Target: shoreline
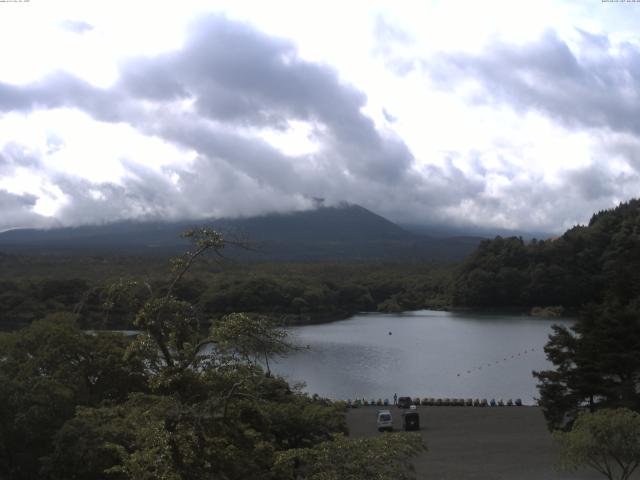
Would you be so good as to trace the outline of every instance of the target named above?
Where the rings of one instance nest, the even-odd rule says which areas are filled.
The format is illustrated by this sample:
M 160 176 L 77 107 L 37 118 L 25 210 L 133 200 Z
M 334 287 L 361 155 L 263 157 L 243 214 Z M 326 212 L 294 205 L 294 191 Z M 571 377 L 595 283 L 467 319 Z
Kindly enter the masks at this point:
M 363 311 L 349 312 L 343 312 L 335 315 L 327 314 L 287 314 L 283 315 L 283 325 L 287 327 L 326 324 L 346 320 L 356 315 L 398 315 L 425 310 L 441 312 L 462 313 L 471 313 L 479 315 L 509 315 L 544 319 L 571 320 L 575 318 L 577 312 L 567 309 L 563 315 L 554 315 L 534 314 L 532 311 L 539 308 L 544 309 L 549 307 L 530 307 L 526 308 L 518 307 L 482 308 L 468 307 L 436 306 L 425 306 L 425 307 L 413 310 L 404 310 L 397 312 Z
M 441 312 L 462 313 L 471 313 L 479 315 L 510 315 L 544 319 L 573 320 L 578 312 L 566 309 L 564 314 L 559 316 L 536 315 L 530 310 L 512 307 L 486 308 L 440 306 L 426 306 L 420 309 L 410 310 L 404 310 L 397 312 L 363 311 L 327 313 L 313 314 L 286 314 L 280 315 L 284 327 L 294 327 L 327 324 L 347 320 L 356 315 L 400 315 L 425 310 Z M 29 326 L 33 322 L 10 321 L 0 321 L 0 332 L 9 332 L 19 330 Z M 118 323 L 108 328 L 90 328 L 95 331 L 136 330 L 133 325 Z M 204 330 L 209 329 L 210 325 L 203 325 Z

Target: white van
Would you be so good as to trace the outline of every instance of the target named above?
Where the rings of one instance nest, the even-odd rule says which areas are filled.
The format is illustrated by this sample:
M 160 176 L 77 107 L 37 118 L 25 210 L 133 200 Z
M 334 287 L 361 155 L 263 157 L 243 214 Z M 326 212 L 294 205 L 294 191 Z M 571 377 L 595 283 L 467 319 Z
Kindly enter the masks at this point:
M 379 410 L 377 416 L 377 425 L 378 431 L 382 432 L 382 431 L 386 430 L 391 431 L 393 430 L 392 416 L 389 410 Z

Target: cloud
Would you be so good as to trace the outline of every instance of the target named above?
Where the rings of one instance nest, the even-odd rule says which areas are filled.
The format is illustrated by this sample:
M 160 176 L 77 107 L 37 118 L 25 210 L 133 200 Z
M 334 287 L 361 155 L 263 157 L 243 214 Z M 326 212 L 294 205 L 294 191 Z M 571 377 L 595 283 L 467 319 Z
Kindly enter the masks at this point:
M 395 47 L 415 43 L 412 37 L 409 33 L 393 24 L 382 15 L 377 15 L 375 19 L 373 32 L 375 40 L 374 54 L 385 56 L 391 55 Z
M 476 103 L 504 103 L 517 110 L 523 111 L 532 110 L 542 112 L 572 129 L 587 128 L 598 128 L 640 134 L 640 124 L 637 120 L 637 113 L 640 108 L 640 48 L 629 43 L 623 43 L 614 48 L 606 35 L 599 35 L 581 32 L 577 53 L 553 31 L 548 31 L 535 42 L 520 45 L 495 42 L 478 54 L 458 52 L 442 53 L 422 62 L 423 67 L 440 88 L 453 89 L 469 81 L 481 86 L 471 100 Z
M 384 181 L 401 177 L 414 162 L 411 153 L 401 140 L 377 131 L 373 121 L 360 112 L 366 106 L 366 97 L 361 91 L 340 81 L 336 72 L 331 67 L 302 60 L 291 42 L 267 36 L 242 23 L 231 22 L 223 17 L 211 16 L 197 22 L 192 29 L 192 36 L 182 50 L 142 61 L 133 60 L 124 65 L 120 87 L 135 97 L 158 101 L 192 100 L 198 117 L 241 128 L 269 128 L 287 130 L 289 121 L 302 121 L 318 127 L 323 133 L 318 139 L 335 156 L 347 163 L 341 166 L 358 175 Z M 288 169 L 280 162 L 270 168 L 285 176 Z M 214 138 L 209 141 L 209 147 L 221 144 Z M 228 138 L 221 141 L 228 145 Z M 248 147 L 252 150 L 261 147 Z
M 43 227 L 51 224 L 50 220 L 33 212 L 32 210 L 38 200 L 37 196 L 29 194 L 23 194 L 21 195 L 9 192 L 0 188 L 0 210 L 2 214 L 0 217 L 0 232 L 11 228 L 33 226 L 39 226 Z
M 29 149 L 29 148 L 14 142 L 8 142 L 0 151 L 0 174 L 7 175 L 15 171 L 15 169 L 22 167 L 25 168 L 36 168 L 40 166 L 40 160 L 37 154 Z
M 28 85 L 0 84 L 0 112 L 30 113 L 42 109 L 78 109 L 99 121 L 128 124 L 142 135 L 162 140 L 184 154 L 184 160 L 153 169 L 128 158 L 117 158 L 126 173 L 117 181 L 92 182 L 71 173 L 58 171 L 52 161 L 44 169 L 41 157 L 65 156 L 66 139 L 48 132 L 42 152 L 30 154 L 10 145 L 0 152 L 0 174 L 21 168 L 41 170 L 66 199 L 55 217 L 64 224 L 95 223 L 126 219 L 174 219 L 247 215 L 312 208 L 314 197 L 323 197 L 328 205 L 345 201 L 359 203 L 397 221 L 418 222 L 432 221 L 558 230 L 560 225 L 610 205 L 621 196 L 618 186 L 623 182 L 625 195 L 639 185 L 638 172 L 610 172 L 599 157 L 588 164 L 564 169 L 553 184 L 517 163 L 502 159 L 497 167 L 491 148 L 440 152 L 438 158 L 417 161 L 409 147 L 393 129 L 403 121 L 383 110 L 382 127 L 364 113 L 369 105 L 366 94 L 343 81 L 333 67 L 303 59 L 292 41 L 270 36 L 244 23 L 216 15 L 199 18 L 189 30 L 189 36 L 180 49 L 152 56 L 130 58 L 120 64 L 120 78 L 109 88 L 98 88 L 66 72 L 57 72 Z M 581 32 L 582 49 L 578 55 L 554 33 L 548 33 L 532 44 L 517 45 L 495 42 L 479 53 L 440 53 L 425 59 L 401 59 L 409 69 L 419 65 L 440 90 L 456 94 L 459 87 L 470 81 L 479 87 L 469 99 L 470 109 L 482 105 L 506 105 L 518 111 L 538 110 L 567 128 L 612 130 L 636 138 L 638 124 L 631 112 L 636 111 L 637 50 L 624 43 L 615 51 L 606 37 Z M 271 142 L 267 133 L 293 134 L 296 125 L 303 125 L 312 148 L 290 155 Z M 34 195 L 5 199 L 14 222 L 43 220 L 33 213 Z M 412 38 L 379 17 L 375 31 L 379 42 L 402 46 L 410 43 Z M 623 158 L 637 163 L 633 143 L 619 141 L 616 147 Z M 393 47 L 379 53 L 393 66 Z
M 134 111 L 126 111 L 129 106 L 124 97 L 116 90 L 109 90 L 97 88 L 86 82 L 64 71 L 58 71 L 47 76 L 41 80 L 27 85 L 14 85 L 0 82 L 0 112 L 28 112 L 40 109 L 51 109 L 68 107 L 81 109 L 91 113 L 95 117 L 101 120 L 115 122 L 134 117 Z
M 58 175 L 55 179 L 56 184 L 64 194 L 67 200 L 57 214 L 58 219 L 64 224 L 84 224 L 105 223 L 114 221 L 130 219 L 151 220 L 166 219 L 170 220 L 176 219 L 181 212 L 181 201 L 167 179 L 148 169 L 141 168 L 138 164 L 133 170 L 136 175 L 128 176 L 120 185 L 113 182 L 95 183 L 69 175 Z
M 390 123 L 394 123 L 397 122 L 398 118 L 391 114 L 385 109 L 384 108 L 382 112 L 386 121 Z
M 586 167 L 576 169 L 566 173 L 565 178 L 566 184 L 575 190 L 580 197 L 588 201 L 596 200 L 604 198 L 610 198 L 615 195 L 620 184 L 620 177 L 612 174 L 610 170 L 603 168 L 601 165 L 593 164 Z
M 68 19 L 60 22 L 60 27 L 65 30 L 72 31 L 70 32 L 81 34 L 94 29 L 93 25 L 83 21 L 71 20 Z

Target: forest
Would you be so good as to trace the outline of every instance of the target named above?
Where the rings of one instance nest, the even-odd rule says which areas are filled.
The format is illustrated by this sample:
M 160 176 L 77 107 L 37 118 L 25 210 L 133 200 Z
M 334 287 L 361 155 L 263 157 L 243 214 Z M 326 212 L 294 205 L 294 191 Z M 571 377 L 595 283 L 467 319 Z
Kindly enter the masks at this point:
M 559 237 L 526 243 L 521 238 L 513 237 L 505 238 L 499 237 L 481 242 L 478 248 L 458 269 L 451 290 L 451 305 L 478 307 L 527 307 L 556 305 L 575 311 L 589 303 L 599 303 L 609 298 L 617 298 L 626 302 L 640 296 L 640 200 L 636 199 L 609 210 L 594 214 L 586 226 L 575 226 Z
M 205 259 L 184 277 L 173 293 L 178 298 L 192 302 L 205 319 L 215 319 L 229 313 L 240 311 L 272 315 L 287 324 L 299 324 L 342 319 L 361 311 L 394 312 L 424 308 L 444 308 L 450 303 L 448 289 L 452 273 L 450 266 L 426 262 L 406 263 L 364 262 L 266 263 L 234 261 L 231 257 L 217 260 Z M 115 283 L 125 281 L 130 282 L 132 293 L 145 296 L 146 284 L 161 288 L 167 261 L 151 257 L 127 257 L 106 259 L 99 257 L 24 257 L 8 255 L 0 258 L 0 329 L 7 330 L 25 325 L 54 311 L 80 314 L 79 321 L 83 328 L 106 329 L 132 328 L 133 316 L 127 304 L 120 305 L 118 299 L 109 299 L 114 302 L 106 316 L 103 308 Z
M 223 259 L 205 259 L 188 273 L 174 293 L 177 297 L 194 303 L 206 318 L 217 318 L 230 312 L 241 311 L 273 315 L 290 324 L 333 320 L 347 317 L 360 311 L 394 312 L 424 308 L 511 308 L 528 311 L 535 307 L 558 306 L 566 312 L 576 314 L 589 303 L 601 303 L 611 297 L 627 302 L 640 294 L 640 200 L 633 200 L 614 209 L 594 214 L 587 226 L 576 226 L 557 238 L 527 242 L 516 236 L 482 241 L 474 253 L 462 262 L 388 261 L 261 262 L 238 260 L 230 256 Z M 126 305 L 113 305 L 109 316 L 105 317 L 102 307 L 108 295 L 109 286 L 125 279 L 134 282 L 140 294 L 144 295 L 145 284 L 161 286 L 166 260 L 158 257 L 118 257 L 46 255 L 32 256 L 0 254 L 0 330 L 28 324 L 54 310 L 80 314 L 83 328 L 131 328 L 133 318 Z
M 462 263 L 368 261 L 297 263 L 244 262 L 222 257 L 225 239 L 207 227 L 185 232 L 193 248 L 168 263 L 158 258 L 1 255 L 0 302 L 0 359 L 0 471 L 11 479 L 186 478 L 328 479 L 351 478 L 412 478 L 410 458 L 426 448 L 418 437 L 396 433 L 368 439 L 349 438 L 344 419 L 344 404 L 310 396 L 269 372 L 269 357 L 291 350 L 284 325 L 341 319 L 360 311 L 394 312 L 422 308 L 508 308 L 557 307 L 577 316 L 572 328 L 556 326 L 544 350 L 554 368 L 537 373 L 540 401 L 549 429 L 570 431 L 582 413 L 621 407 L 640 412 L 640 199 L 594 215 L 587 226 L 576 226 L 557 238 L 526 242 L 516 237 L 486 240 Z M 136 329 L 136 338 L 108 331 Z M 375 460 L 362 452 L 376 452 Z
M 189 301 L 174 295 L 197 258 L 207 251 L 219 251 L 226 241 L 212 229 L 203 228 L 183 234 L 192 241 L 192 249 L 174 259 L 164 283 L 146 284 L 142 296 L 133 282 L 117 281 L 106 288 L 104 310 L 129 307 L 138 334 L 134 337 L 107 331 L 85 331 L 78 326 L 83 311 L 49 313 L 24 328 L 0 336 L 0 478 L 21 479 L 43 478 L 48 479 L 271 479 L 412 478 L 412 467 L 408 459 L 425 448 L 419 435 L 398 433 L 367 439 L 348 438 L 342 403 L 307 395 L 269 372 L 268 358 L 295 348 L 287 341 L 287 332 L 268 316 L 239 313 L 227 315 L 206 329 L 200 322 L 200 311 Z M 71 297 L 77 286 L 73 281 L 68 285 Z

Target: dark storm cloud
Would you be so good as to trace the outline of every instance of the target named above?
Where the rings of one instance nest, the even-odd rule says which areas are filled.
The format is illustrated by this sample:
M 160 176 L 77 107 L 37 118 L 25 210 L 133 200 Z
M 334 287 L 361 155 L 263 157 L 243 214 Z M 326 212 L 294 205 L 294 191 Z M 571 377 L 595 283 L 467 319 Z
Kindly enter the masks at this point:
M 580 54 L 574 53 L 565 42 L 550 30 L 536 42 L 520 45 L 515 45 L 497 42 L 490 45 L 479 54 L 457 53 L 440 54 L 422 63 L 429 74 L 442 88 L 451 88 L 467 81 L 478 82 L 482 87 L 482 93 L 474 97 L 474 101 L 481 103 L 503 102 L 518 110 L 536 110 L 550 116 L 571 128 L 593 127 L 640 134 L 640 48 L 627 43 L 623 44 L 614 52 L 607 36 L 582 32 Z

